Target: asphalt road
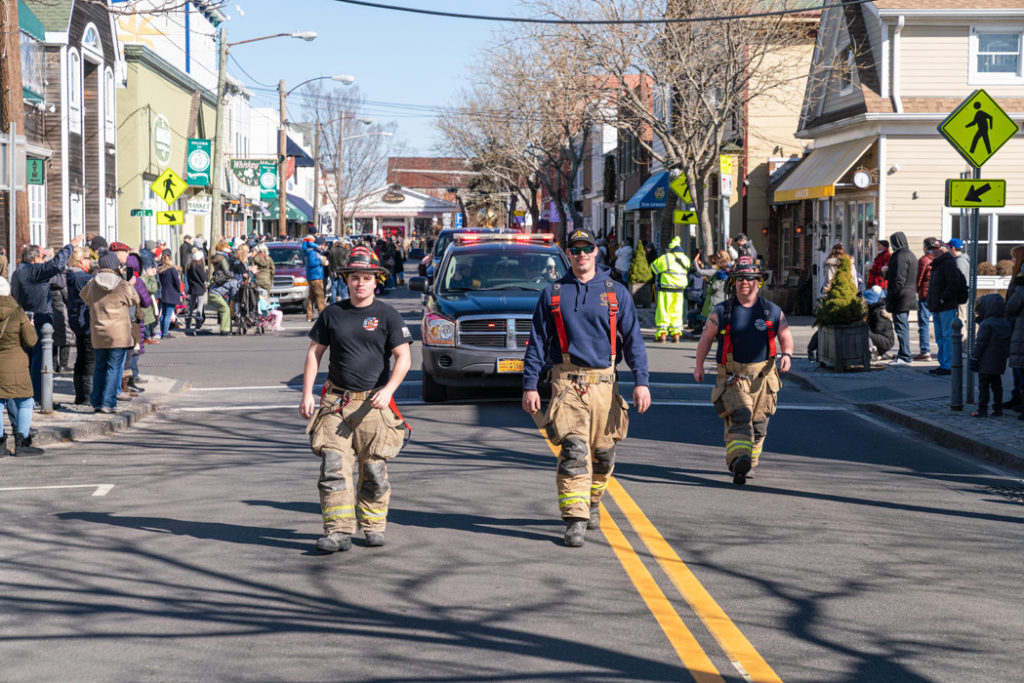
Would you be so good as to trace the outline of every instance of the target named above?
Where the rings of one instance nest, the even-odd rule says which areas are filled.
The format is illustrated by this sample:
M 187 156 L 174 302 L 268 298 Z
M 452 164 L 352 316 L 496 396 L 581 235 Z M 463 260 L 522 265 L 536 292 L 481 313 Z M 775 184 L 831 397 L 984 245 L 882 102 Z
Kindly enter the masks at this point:
M 721 424 L 706 401 L 711 386 L 692 386 L 693 345 L 650 345 L 655 405 L 645 416 L 634 415 L 606 501 L 604 523 L 579 550 L 561 546 L 552 452 L 512 393 L 468 390 L 446 405 L 419 403 L 419 347 L 400 403 L 414 430 L 413 441 L 391 467 L 393 494 L 386 546 L 321 556 L 312 547 L 321 530 L 316 491 L 318 460 L 310 454 L 296 409 L 308 323 L 290 314 L 285 333 L 263 337 L 171 338 L 144 356 L 143 371 L 188 379 L 194 389 L 134 429 L 103 441 L 48 449 L 41 459 L 0 461 L 0 679 L 15 681 L 89 680 L 586 681 L 1010 681 L 1023 676 L 1024 592 L 1020 555 L 1024 517 L 1020 481 L 1011 474 L 935 446 L 787 382 L 760 467 L 747 487 L 734 487 L 724 469 Z M 389 298 L 411 322 L 416 319 L 417 299 L 406 293 Z

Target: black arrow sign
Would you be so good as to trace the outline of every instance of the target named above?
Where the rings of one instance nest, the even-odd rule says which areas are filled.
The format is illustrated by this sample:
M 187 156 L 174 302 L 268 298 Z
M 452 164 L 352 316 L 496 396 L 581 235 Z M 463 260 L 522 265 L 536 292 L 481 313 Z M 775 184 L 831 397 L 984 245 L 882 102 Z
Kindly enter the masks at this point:
M 684 212 L 683 215 L 684 220 L 688 220 L 693 216 L 693 212 Z
M 967 193 L 964 199 L 965 202 L 980 203 L 982 199 L 981 195 L 987 193 L 991 188 L 990 182 L 976 188 L 972 185 L 970 189 Z
M 169 221 L 172 221 L 176 220 L 176 215 L 173 213 L 165 213 L 165 219 Z

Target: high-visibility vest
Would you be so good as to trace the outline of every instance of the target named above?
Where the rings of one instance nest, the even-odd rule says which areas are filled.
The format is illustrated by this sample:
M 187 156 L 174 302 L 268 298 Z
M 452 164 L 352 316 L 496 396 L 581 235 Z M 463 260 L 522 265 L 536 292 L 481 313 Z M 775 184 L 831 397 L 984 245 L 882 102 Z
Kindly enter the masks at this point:
M 652 268 L 656 275 L 656 286 L 659 291 L 676 292 L 685 291 L 688 281 L 688 274 L 690 263 L 689 257 L 685 253 L 669 251 L 654 260 Z

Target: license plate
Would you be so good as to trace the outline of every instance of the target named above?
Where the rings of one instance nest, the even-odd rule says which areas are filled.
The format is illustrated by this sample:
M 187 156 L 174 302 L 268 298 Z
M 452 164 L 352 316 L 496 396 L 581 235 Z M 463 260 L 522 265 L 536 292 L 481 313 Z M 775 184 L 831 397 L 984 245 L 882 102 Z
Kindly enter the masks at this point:
M 279 303 L 280 301 L 280 297 L 276 296 L 271 296 L 269 299 L 271 303 Z
M 524 360 L 516 358 L 501 358 L 497 360 L 497 373 L 501 374 L 508 373 L 522 373 L 524 370 Z

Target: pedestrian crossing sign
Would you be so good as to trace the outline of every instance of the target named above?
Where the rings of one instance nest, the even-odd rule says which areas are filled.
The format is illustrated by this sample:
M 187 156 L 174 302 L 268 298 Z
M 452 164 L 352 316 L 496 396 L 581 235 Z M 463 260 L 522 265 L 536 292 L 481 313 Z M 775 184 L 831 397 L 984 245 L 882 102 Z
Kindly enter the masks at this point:
M 694 211 L 674 211 L 674 224 L 698 224 L 698 214 Z
M 676 178 L 670 182 L 669 186 L 685 204 L 689 205 L 693 204 L 691 194 L 688 185 L 688 181 L 685 174 L 681 174 Z
M 183 178 L 168 167 L 161 173 L 151 185 L 150 188 L 154 194 L 162 199 L 169 205 L 176 201 L 188 187 L 187 183 Z
M 940 134 L 974 167 L 980 167 L 987 161 L 1011 138 L 1018 133 L 1018 126 L 994 100 L 982 89 L 978 89 L 960 104 L 938 127 Z
M 184 224 L 184 211 L 157 211 L 157 225 L 180 225 Z

